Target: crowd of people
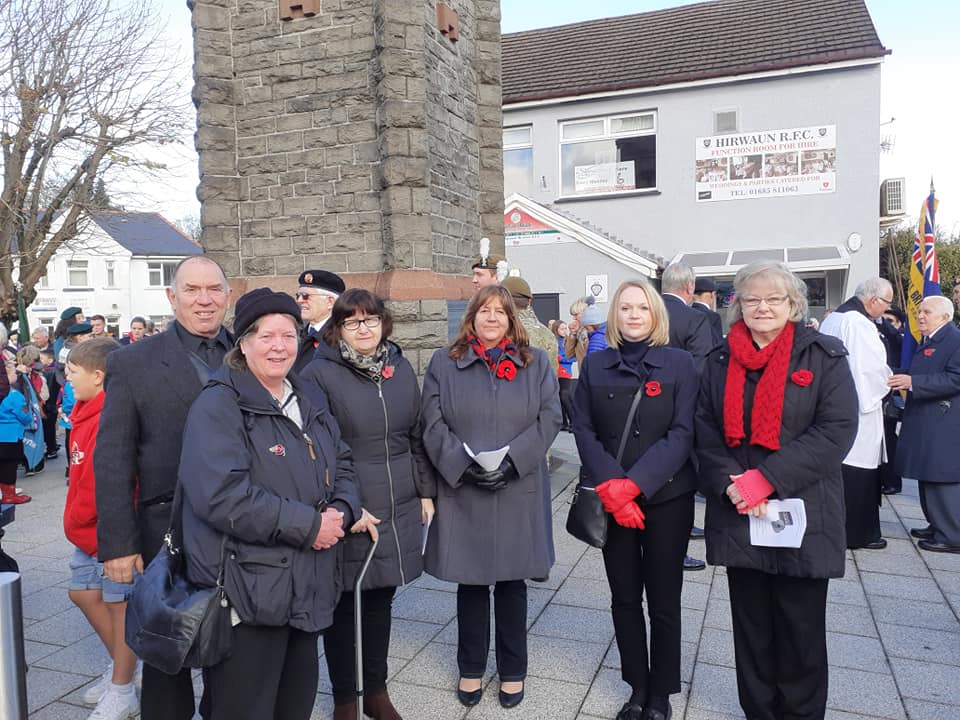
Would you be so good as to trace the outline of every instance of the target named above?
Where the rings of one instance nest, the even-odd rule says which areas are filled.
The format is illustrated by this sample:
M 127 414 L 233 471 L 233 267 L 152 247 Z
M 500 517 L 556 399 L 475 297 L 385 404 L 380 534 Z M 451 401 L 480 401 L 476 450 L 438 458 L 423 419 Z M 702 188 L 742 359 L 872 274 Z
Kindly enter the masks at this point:
M 294 296 L 260 287 L 238 298 L 231 329 L 224 326 L 232 289 L 214 260 L 196 255 L 178 264 L 167 293 L 174 316 L 153 338 L 146 320 L 135 318 L 125 344 L 104 336 L 73 307 L 64 311 L 54 339 L 38 334 L 15 354 L 4 338 L 6 374 L 0 380 L 0 474 L 4 502 L 28 502 L 15 488 L 18 465 L 28 461 L 25 434 L 55 394 L 71 460 L 63 529 L 74 546 L 69 590 L 113 660 L 82 698 L 95 707 L 90 719 L 189 720 L 197 709 L 190 669 L 170 675 L 138 660 L 124 643 L 124 601 L 172 527 L 180 529 L 188 579 L 203 587 L 222 587 L 230 607 L 231 656 L 204 670 L 199 712 L 206 719 L 310 718 L 319 681 L 318 643 L 322 640 L 337 720 L 355 718 L 361 680 L 365 714 L 376 719 L 400 719 L 387 690 L 392 605 L 397 589 L 425 573 L 457 585 L 457 699 L 468 708 L 481 702 L 492 623 L 499 702 L 506 709 L 522 704 L 527 673 L 527 581 L 547 579 L 555 560 L 547 453 L 560 430 L 572 432 L 582 464 L 579 483 L 594 490 L 608 516 L 602 552 L 623 679 L 631 690 L 615 720 L 670 720 L 670 696 L 680 691 L 681 595 L 684 573 L 706 565 L 687 554 L 690 539 L 705 539 L 707 563 L 727 566 L 740 703 L 749 718 L 824 717 L 828 685 L 825 617 L 828 580 L 843 576 L 846 548 L 883 549 L 878 510 L 883 493 L 898 492 L 902 476 L 918 480 L 928 527 L 913 529 L 924 551 L 960 552 L 960 496 L 947 441 L 960 413 L 960 337 L 949 298 L 926 298 L 919 311 L 924 342 L 908 368 L 900 368 L 900 331 L 891 285 L 878 277 L 868 280 L 817 329 L 810 328 L 805 282 L 779 262 L 753 262 L 734 277 L 727 333 L 716 309 L 716 284 L 678 263 L 664 269 L 660 292 L 645 278 L 622 282 L 605 310 L 588 297 L 572 304 L 569 321 L 538 322 L 529 283 L 506 272 L 506 258 L 486 253 L 472 267 L 473 294 L 450 345 L 434 352 L 420 380 L 393 335 L 393 317 L 384 300 L 324 269 L 303 272 Z M 789 543 L 768 540 L 756 523 L 790 525 L 799 502 L 807 525 Z M 354 668 L 354 627 L 363 627 L 362 679 Z M 361 587 L 354 586 L 372 538 L 380 538 Z M 704 528 L 693 527 L 698 492 L 706 504 Z M 166 388 L 159 396 L 140 392 L 143 376 Z M 362 617 L 354 617 L 354 591 L 361 593 Z

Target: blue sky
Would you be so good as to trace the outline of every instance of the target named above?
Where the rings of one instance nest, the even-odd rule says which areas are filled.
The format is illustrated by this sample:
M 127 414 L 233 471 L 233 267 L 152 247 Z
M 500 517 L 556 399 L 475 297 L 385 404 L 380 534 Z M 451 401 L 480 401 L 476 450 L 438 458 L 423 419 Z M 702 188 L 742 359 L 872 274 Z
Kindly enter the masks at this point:
M 880 177 L 905 177 L 909 214 L 916 216 L 933 175 L 940 201 L 938 223 L 947 234 L 960 234 L 960 147 L 950 140 L 960 112 L 956 81 L 960 74 L 960 3 L 955 0 L 926 0 L 920 4 L 899 0 L 865 0 L 882 42 L 894 52 L 884 60 L 881 83 L 882 105 L 878 124 L 897 118 L 883 127 L 882 134 L 894 140 L 893 152 L 881 155 Z M 501 0 L 502 28 L 505 33 L 678 6 L 690 3 L 666 0 Z M 173 219 L 198 212 L 194 194 L 195 172 L 191 172 L 192 157 L 188 151 L 179 159 L 183 174 L 174 181 L 155 188 L 157 208 Z M 161 13 L 167 18 L 171 41 L 189 49 L 190 36 L 189 15 L 184 0 L 160 0 Z

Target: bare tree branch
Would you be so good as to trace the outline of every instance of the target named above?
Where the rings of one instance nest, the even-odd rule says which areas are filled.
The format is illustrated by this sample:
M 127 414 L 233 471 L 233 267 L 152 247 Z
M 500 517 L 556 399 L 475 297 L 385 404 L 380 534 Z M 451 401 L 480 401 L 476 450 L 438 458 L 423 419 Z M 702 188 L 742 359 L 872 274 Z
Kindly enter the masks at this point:
M 17 285 L 28 304 L 36 297 L 35 286 L 55 252 L 76 237 L 92 199 L 98 178 L 158 171 L 159 167 L 145 158 L 149 148 L 185 141 L 190 136 L 192 117 L 179 74 L 182 66 L 167 52 L 154 21 L 155 10 L 149 2 L 119 4 L 114 0 L 0 0 L 0 154 L 3 164 L 3 181 L 0 193 L 0 320 L 15 317 Z M 64 218 L 52 232 L 56 219 Z

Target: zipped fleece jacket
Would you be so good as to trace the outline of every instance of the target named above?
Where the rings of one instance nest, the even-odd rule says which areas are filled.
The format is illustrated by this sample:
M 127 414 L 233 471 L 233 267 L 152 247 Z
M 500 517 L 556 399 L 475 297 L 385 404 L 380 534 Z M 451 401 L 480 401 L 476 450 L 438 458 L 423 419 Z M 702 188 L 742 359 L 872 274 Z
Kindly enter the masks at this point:
M 305 425 L 302 430 L 284 414 L 263 385 L 248 371 L 221 367 L 191 406 L 185 427 L 178 478 L 183 487 L 183 545 L 189 579 L 201 586 L 215 586 L 220 566 L 222 542 L 225 536 L 224 588 L 228 599 L 244 624 L 291 627 L 310 633 L 329 627 L 341 590 L 340 541 L 330 549 L 317 551 L 312 548 L 321 524 L 320 507 L 326 502 L 344 511 L 343 526 L 348 529 L 361 515 L 351 456 L 322 392 L 289 374 Z
M 93 459 L 99 425 L 105 394 L 101 391 L 91 401 L 77 401 L 71 415 L 73 428 L 70 434 L 70 446 L 66 449 L 69 466 L 69 484 L 63 518 L 65 535 L 69 541 L 89 555 L 97 556 L 97 511 L 95 497 L 95 477 Z

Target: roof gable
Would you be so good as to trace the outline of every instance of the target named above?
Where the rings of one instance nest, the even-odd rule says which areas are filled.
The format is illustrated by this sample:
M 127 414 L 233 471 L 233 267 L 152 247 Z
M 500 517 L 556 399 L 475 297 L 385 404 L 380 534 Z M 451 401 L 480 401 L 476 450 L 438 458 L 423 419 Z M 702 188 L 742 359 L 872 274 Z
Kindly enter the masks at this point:
M 181 256 L 203 254 L 203 249 L 160 215 L 152 212 L 90 211 L 90 215 L 94 222 L 119 244 L 135 255 L 166 256 Z
M 863 0 L 715 0 L 694 5 L 503 35 L 503 104 L 647 87 L 878 57 L 890 54 L 880 41 Z

